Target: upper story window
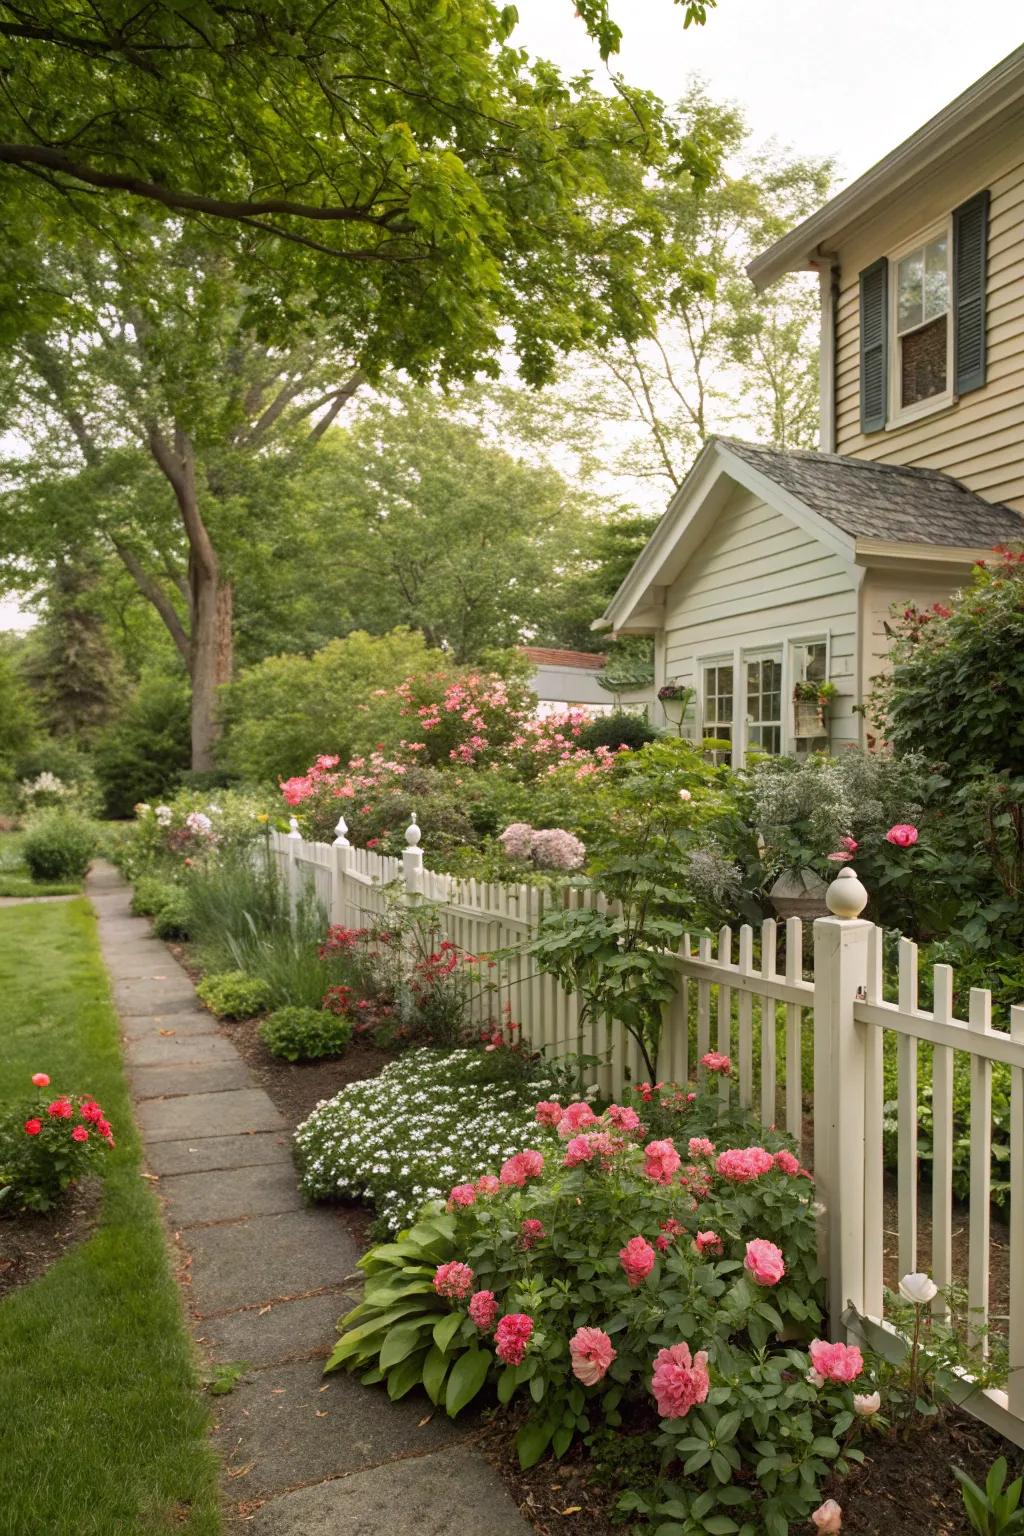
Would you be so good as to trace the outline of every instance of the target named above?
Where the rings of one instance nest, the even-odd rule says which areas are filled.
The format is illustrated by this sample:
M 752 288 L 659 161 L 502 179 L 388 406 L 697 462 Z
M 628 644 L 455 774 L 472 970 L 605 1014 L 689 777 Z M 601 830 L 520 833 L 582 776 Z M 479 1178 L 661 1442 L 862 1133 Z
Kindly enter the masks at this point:
M 897 260 L 894 297 L 893 400 L 897 413 L 947 396 L 951 374 L 951 329 L 949 321 L 951 287 L 950 260 L 951 240 L 947 229 Z
M 968 392 L 983 387 L 986 380 L 986 294 L 989 193 L 984 190 L 953 210 L 948 217 L 860 272 L 860 430 L 870 434 L 946 407 Z

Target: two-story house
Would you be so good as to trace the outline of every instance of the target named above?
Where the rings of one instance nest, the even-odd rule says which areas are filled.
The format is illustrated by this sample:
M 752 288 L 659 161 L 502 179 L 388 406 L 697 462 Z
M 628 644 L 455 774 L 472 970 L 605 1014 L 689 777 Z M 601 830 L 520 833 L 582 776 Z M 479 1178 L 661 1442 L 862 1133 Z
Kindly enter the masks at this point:
M 831 682 L 837 691 L 826 715 L 832 747 L 865 741 L 867 728 L 858 707 L 885 661 L 887 620 L 894 605 L 927 605 L 948 598 L 994 545 L 1024 540 L 1024 52 L 1021 47 L 896 149 L 752 263 L 749 276 L 762 289 L 790 270 L 815 269 L 821 289 L 821 452 L 782 452 L 722 437 L 710 439 L 603 617 L 600 628 L 655 636 L 656 688 L 674 683 L 694 690 L 691 730 L 729 740 L 737 764 L 747 750 L 798 751 L 825 744 L 812 714 L 793 699 L 801 681 Z

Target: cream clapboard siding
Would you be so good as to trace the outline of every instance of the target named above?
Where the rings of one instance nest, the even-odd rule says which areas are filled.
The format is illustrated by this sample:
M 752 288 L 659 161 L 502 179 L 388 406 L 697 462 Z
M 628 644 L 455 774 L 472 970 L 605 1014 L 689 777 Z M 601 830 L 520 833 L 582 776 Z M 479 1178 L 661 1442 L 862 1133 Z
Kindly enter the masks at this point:
M 904 195 L 897 206 L 860 227 L 839 249 L 840 279 L 836 347 L 836 452 L 856 457 L 939 469 L 959 479 L 988 500 L 1005 502 L 1024 512 L 1024 116 L 986 142 L 952 158 L 912 194 Z M 986 385 L 948 408 L 906 425 L 863 436 L 859 426 L 859 272 L 986 186 L 991 192 L 987 296 L 988 369 Z
M 740 666 L 744 653 L 769 648 L 782 648 L 784 747 L 793 747 L 789 641 L 822 637 L 829 641 L 830 676 L 841 692 L 833 712 L 832 745 L 860 741 L 860 720 L 853 712 L 859 686 L 857 629 L 858 597 L 856 576 L 844 562 L 797 525 L 744 490 L 737 488 L 706 538 L 665 596 L 664 660 L 657 681 L 680 682 L 699 690 L 699 666 L 704 659 L 732 658 L 738 704 L 740 700 Z
M 946 603 L 965 584 L 966 576 L 955 577 L 922 572 L 869 569 L 865 573 L 861 591 L 861 629 L 862 673 L 865 696 L 870 692 L 872 679 L 887 671 L 890 639 L 886 632 L 886 623 L 907 606 L 926 608 L 937 602 Z

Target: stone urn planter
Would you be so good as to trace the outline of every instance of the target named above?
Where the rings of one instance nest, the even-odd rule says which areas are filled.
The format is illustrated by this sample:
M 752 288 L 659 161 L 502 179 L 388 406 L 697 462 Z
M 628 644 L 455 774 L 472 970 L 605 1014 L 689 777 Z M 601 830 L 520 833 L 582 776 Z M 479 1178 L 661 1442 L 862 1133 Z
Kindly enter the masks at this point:
M 808 921 L 830 914 L 824 897 L 828 888 L 826 882 L 812 869 L 784 873 L 776 880 L 769 893 L 772 904 L 779 918 L 784 920 L 794 916 Z

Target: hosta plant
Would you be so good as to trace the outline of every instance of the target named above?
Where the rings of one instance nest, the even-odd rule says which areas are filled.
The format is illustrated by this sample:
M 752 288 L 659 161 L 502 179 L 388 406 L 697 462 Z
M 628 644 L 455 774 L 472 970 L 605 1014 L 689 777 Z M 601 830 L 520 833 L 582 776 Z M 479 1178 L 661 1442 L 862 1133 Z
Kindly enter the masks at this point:
M 54 1093 L 48 1074 L 38 1073 L 31 1077 L 34 1091 L 0 1120 L 0 1209 L 47 1211 L 76 1179 L 81 1178 L 101 1151 L 114 1145 L 113 1131 L 99 1104 L 89 1095 Z
M 328 1368 L 359 1370 L 367 1383 L 384 1382 L 395 1399 L 419 1385 L 453 1417 L 490 1384 L 501 1403 L 520 1396 L 530 1411 L 516 1438 L 520 1460 L 530 1466 L 549 1450 L 562 1456 L 577 1434 L 588 1437 L 647 1417 L 662 1460 L 662 1479 L 649 1504 L 639 1492 L 632 1507 L 666 1519 L 664 1536 L 697 1536 L 705 1531 L 781 1536 L 815 1509 L 826 1475 L 860 1453 L 848 1443 L 867 1413 L 860 1351 L 823 1338 L 812 1184 L 789 1149 L 715 1144 L 706 1136 L 650 1139 L 636 1111 L 615 1104 L 598 1117 L 588 1104 L 541 1101 L 530 1141 L 491 1174 L 456 1185 L 398 1240 L 373 1250 L 362 1260 L 367 1279 L 363 1303 L 346 1318 Z

